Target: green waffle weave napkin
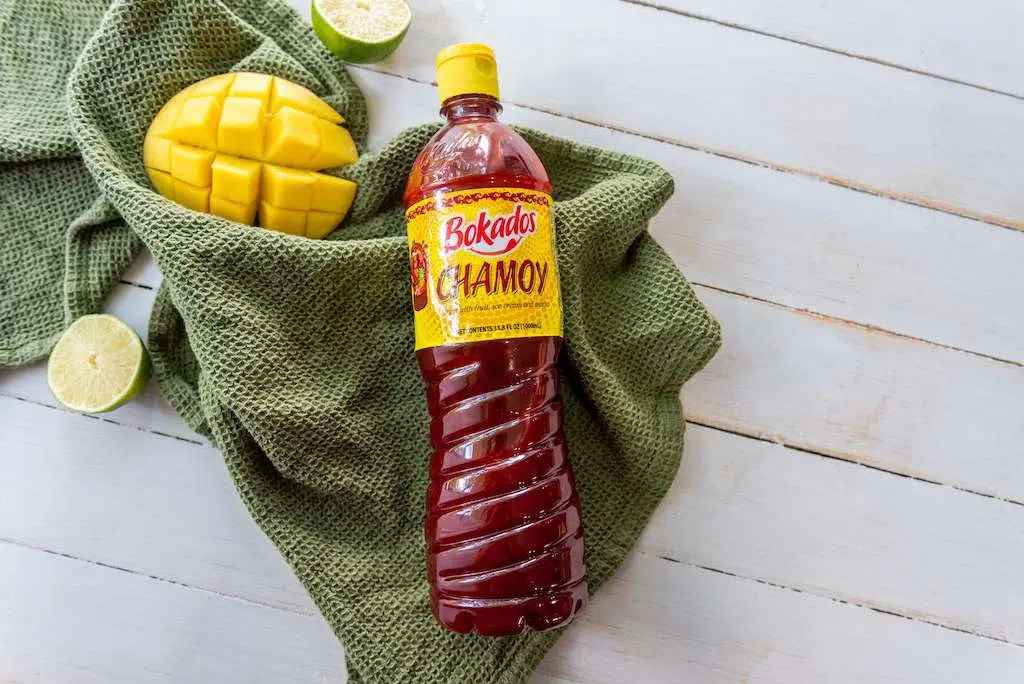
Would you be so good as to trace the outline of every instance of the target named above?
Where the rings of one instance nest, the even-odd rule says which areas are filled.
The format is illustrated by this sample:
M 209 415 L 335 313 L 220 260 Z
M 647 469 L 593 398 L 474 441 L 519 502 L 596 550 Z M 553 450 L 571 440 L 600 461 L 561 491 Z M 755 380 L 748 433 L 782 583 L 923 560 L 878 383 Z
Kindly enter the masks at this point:
M 429 447 L 425 393 L 414 358 L 404 218 L 400 198 L 409 167 L 438 124 L 407 129 L 383 148 L 338 173 L 360 184 L 353 210 L 341 229 L 322 242 L 287 236 L 190 211 L 153 193 L 142 168 L 142 139 L 150 121 L 164 101 L 191 82 L 230 70 L 266 71 L 312 88 L 340 111 L 361 146 L 367 131 L 366 103 L 342 65 L 318 43 L 307 24 L 278 0 L 151 0 L 96 2 L 21 0 L 0 6 L 0 96 L 0 364 L 17 364 L 42 357 L 70 319 L 101 309 L 104 297 L 144 242 L 165 278 L 152 311 L 149 339 L 159 387 L 187 423 L 216 443 L 251 517 L 278 547 L 344 645 L 350 682 L 516 683 L 525 681 L 559 633 L 492 639 L 446 633 L 429 614 L 422 527 Z M 622 562 L 673 479 L 681 457 L 684 423 L 679 397 L 680 385 L 708 361 L 720 345 L 719 327 L 646 227 L 672 192 L 671 176 L 651 162 L 523 130 L 549 171 L 555 188 L 557 245 L 565 314 L 565 348 L 562 365 L 565 428 L 583 505 L 591 586 L 597 590 Z

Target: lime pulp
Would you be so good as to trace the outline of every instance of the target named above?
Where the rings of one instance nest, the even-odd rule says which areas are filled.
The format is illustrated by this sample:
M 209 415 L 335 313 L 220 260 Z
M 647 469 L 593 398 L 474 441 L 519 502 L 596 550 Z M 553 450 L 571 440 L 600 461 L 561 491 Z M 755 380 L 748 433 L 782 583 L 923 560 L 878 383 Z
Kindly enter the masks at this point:
M 409 28 L 412 16 L 408 3 L 404 0 L 313 0 L 311 13 L 314 30 L 322 42 L 341 59 L 354 63 L 372 63 L 382 60 L 396 50 Z
M 56 399 L 67 408 L 84 413 L 100 413 L 117 408 L 138 394 L 144 387 L 149 375 L 149 361 L 147 352 L 139 336 L 127 325 L 115 317 L 104 314 L 84 316 L 76 320 L 60 337 L 50 355 L 47 370 L 47 382 Z

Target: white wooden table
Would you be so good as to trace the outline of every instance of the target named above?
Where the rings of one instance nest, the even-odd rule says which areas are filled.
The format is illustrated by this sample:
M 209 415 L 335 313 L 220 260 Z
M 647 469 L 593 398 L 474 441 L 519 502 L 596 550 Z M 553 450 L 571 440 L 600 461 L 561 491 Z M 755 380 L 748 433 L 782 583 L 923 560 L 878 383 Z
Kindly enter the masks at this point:
M 374 148 L 405 126 L 434 117 L 433 56 L 445 44 L 469 40 L 489 42 L 498 54 L 507 120 L 657 160 L 676 177 L 677 193 L 651 227 L 724 325 L 725 347 L 684 392 L 689 425 L 682 472 L 628 561 L 542 664 L 533 682 L 772 682 L 1014 682 L 1024 681 L 1024 123 L 1024 4 L 1007 0 L 860 0 L 556 0 L 420 0 L 408 39 L 392 60 L 352 71 L 370 100 Z M 38 366 L 0 374 L 0 682 L 67 684 L 86 682 L 343 682 L 342 650 L 280 558 L 247 517 L 213 448 L 186 428 L 155 392 L 99 420 L 56 409 Z M 108 308 L 143 332 L 160 275 L 144 257 L 116 289 Z

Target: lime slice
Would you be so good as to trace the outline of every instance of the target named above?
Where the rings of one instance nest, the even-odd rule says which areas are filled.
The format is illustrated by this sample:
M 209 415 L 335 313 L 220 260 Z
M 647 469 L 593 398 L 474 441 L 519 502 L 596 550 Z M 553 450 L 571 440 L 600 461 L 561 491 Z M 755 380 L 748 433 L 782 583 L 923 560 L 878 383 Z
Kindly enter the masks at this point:
M 398 47 L 408 30 L 412 16 L 408 3 L 404 0 L 312 0 L 312 22 L 315 32 L 324 44 L 341 59 L 355 63 L 371 63 L 379 61 L 391 54 Z
M 83 316 L 75 321 L 59 339 L 49 357 L 47 376 L 49 387 L 59 402 L 72 410 L 85 413 L 100 413 L 117 408 L 139 393 L 144 386 L 149 374 L 148 355 L 138 335 L 127 325 L 113 316 L 102 314 Z

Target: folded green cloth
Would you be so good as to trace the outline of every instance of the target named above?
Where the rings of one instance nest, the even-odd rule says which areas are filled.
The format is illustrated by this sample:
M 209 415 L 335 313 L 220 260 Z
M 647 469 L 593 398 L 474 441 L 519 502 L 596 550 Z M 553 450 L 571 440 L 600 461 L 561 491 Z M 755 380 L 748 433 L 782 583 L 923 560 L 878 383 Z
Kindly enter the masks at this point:
M 446 633 L 429 614 L 422 525 L 429 448 L 425 394 L 414 357 L 404 218 L 400 198 L 408 168 L 437 125 L 412 128 L 339 173 L 360 183 L 352 214 L 330 240 L 315 241 L 242 226 L 184 209 L 152 192 L 141 162 L 142 136 L 159 107 L 186 84 L 232 69 L 273 73 L 309 86 L 340 111 L 358 143 L 365 140 L 367 117 L 363 98 L 340 63 L 317 42 L 306 23 L 277 0 L 117 0 L 103 13 L 103 3 L 22 0 L 1 10 L 0 209 L 0 363 L 22 363 L 44 355 L 67 321 L 101 307 L 104 296 L 143 242 L 165 277 L 152 314 L 149 337 L 157 380 L 168 399 L 190 425 L 217 443 L 249 513 L 281 551 L 344 645 L 351 682 L 523 682 L 559 633 L 492 639 Z M 566 346 L 562 361 L 566 431 L 583 504 L 591 586 L 598 589 L 625 557 L 675 475 L 682 449 L 681 384 L 707 362 L 719 345 L 719 329 L 668 256 L 645 231 L 647 223 L 673 191 L 670 175 L 652 163 L 523 130 L 549 170 L 555 188 L 557 244 L 565 313 Z

